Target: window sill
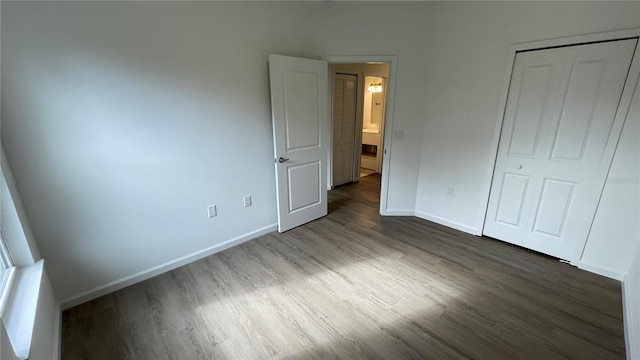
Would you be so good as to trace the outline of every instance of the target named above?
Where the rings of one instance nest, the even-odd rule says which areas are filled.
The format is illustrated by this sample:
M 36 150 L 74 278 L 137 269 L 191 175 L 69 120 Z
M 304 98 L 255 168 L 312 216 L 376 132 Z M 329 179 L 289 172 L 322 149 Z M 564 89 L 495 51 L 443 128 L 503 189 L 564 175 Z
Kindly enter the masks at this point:
M 34 328 L 37 303 L 42 281 L 44 260 L 41 260 L 34 264 L 15 269 L 11 282 L 5 292 L 6 296 L 4 309 L 0 315 L 7 334 L 13 348 L 15 354 L 18 359 L 27 359 L 29 355 L 31 342 Z

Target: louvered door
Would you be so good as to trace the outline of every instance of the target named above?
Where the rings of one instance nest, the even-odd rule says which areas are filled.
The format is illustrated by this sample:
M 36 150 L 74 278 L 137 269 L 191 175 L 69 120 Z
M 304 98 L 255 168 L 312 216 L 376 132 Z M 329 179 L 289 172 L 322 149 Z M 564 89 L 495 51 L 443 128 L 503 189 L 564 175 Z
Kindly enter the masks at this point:
M 357 76 L 348 74 L 334 74 L 334 81 L 333 104 L 333 157 L 332 161 L 333 165 L 333 186 L 339 185 L 354 181 L 355 151 L 356 136 L 355 138 L 356 122 Z

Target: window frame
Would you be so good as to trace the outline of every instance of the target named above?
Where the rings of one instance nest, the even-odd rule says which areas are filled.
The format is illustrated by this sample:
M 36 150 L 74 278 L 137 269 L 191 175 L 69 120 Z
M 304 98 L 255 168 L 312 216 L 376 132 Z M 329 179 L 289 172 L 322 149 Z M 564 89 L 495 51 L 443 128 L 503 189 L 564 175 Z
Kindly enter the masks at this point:
M 0 278 L 0 299 L 5 292 L 13 269 L 15 268 L 15 264 L 12 258 L 2 231 L 0 228 L 0 271 L 2 271 Z

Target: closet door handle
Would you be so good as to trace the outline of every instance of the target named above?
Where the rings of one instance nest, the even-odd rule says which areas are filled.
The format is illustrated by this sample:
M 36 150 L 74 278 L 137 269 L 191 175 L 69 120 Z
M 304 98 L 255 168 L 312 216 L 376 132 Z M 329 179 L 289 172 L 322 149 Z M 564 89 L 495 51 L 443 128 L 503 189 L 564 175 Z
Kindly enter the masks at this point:
M 290 160 L 291 159 L 287 158 L 279 157 L 278 160 L 279 163 L 283 163 Z

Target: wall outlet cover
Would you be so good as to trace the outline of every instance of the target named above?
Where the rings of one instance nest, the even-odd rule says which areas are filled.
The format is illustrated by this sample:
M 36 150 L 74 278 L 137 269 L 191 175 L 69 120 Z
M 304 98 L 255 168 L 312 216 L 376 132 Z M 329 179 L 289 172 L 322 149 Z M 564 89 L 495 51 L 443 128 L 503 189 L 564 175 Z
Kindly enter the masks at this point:
M 208 214 L 209 218 L 211 218 L 217 216 L 217 212 L 216 205 L 211 205 L 207 207 Z

